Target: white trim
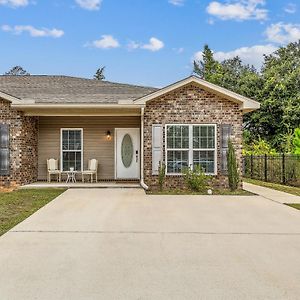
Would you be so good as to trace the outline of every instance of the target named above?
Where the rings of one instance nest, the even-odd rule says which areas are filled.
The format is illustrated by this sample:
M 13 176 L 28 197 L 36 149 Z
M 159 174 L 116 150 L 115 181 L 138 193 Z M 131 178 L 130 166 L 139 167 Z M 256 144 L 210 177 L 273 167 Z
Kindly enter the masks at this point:
M 63 156 L 62 137 L 62 133 L 64 130 L 69 131 L 74 130 L 81 131 L 81 171 L 83 171 L 83 161 L 84 157 L 83 152 L 84 154 L 83 136 L 83 128 L 61 128 L 60 131 L 60 170 L 63 171 Z M 69 151 L 65 151 L 68 152 L 78 152 L 80 151 L 71 150 Z
M 24 103 L 21 99 L 8 94 L 1 91 L 0 92 L 0 98 L 1 98 L 10 102 L 13 104 L 19 104 Z
M 218 165 L 218 157 L 217 153 L 218 151 L 217 130 L 218 128 L 216 123 L 204 123 L 206 124 L 198 123 L 190 123 L 186 124 L 178 123 L 169 123 L 164 125 L 165 134 L 164 132 L 165 142 L 165 159 L 166 169 L 165 174 L 168 176 L 182 176 L 182 173 L 168 173 L 167 170 L 167 150 L 168 152 L 167 143 L 167 126 L 188 126 L 189 128 L 189 149 L 185 148 L 173 148 L 169 151 L 189 151 L 188 160 L 189 167 L 194 165 L 193 164 L 193 150 L 194 152 L 193 143 L 193 130 L 190 129 L 194 126 L 214 126 L 215 130 L 215 147 L 210 149 L 197 148 L 195 151 L 214 151 L 214 173 L 205 173 L 205 175 L 215 176 L 217 175 Z
M 204 89 L 216 94 L 218 94 L 226 98 L 239 104 L 242 111 L 247 112 L 255 110 L 260 108 L 260 103 L 244 96 L 238 94 L 216 85 L 208 82 L 196 76 L 191 76 L 168 86 L 157 91 L 142 97 L 133 101 L 134 104 L 146 104 L 146 102 L 170 92 L 174 90 L 190 83 L 195 83 L 200 85 Z
M 116 181 L 117 177 L 117 129 L 121 129 L 119 128 L 115 128 L 114 131 L 114 178 Z

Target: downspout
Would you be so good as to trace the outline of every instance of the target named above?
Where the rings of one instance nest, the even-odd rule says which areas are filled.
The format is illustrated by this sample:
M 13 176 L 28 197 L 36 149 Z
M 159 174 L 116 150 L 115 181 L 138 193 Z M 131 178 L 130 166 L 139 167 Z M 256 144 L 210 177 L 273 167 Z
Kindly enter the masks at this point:
M 150 188 L 145 184 L 144 179 L 144 107 L 142 107 L 141 110 L 141 149 L 140 158 L 141 162 L 140 171 L 141 172 L 140 177 L 140 184 L 143 189 L 147 190 Z

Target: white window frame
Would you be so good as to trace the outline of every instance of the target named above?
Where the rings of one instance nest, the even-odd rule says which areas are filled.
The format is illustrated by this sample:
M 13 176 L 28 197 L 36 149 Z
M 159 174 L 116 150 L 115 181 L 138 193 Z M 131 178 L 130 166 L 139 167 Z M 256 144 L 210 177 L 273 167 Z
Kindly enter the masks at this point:
M 60 131 L 60 170 L 63 171 L 63 152 L 78 152 L 80 151 L 68 150 L 63 150 L 63 145 L 62 147 L 63 139 L 63 131 L 81 131 L 81 167 L 81 171 L 83 171 L 83 135 L 83 128 L 61 128 Z
M 170 124 L 165 124 L 165 129 L 164 127 L 165 133 L 164 132 L 165 142 L 165 162 L 167 166 L 168 151 L 187 151 L 189 152 L 188 157 L 188 163 L 189 167 L 193 168 L 193 151 L 214 151 L 214 172 L 212 173 L 204 173 L 207 175 L 216 176 L 217 174 L 218 159 L 217 150 L 217 124 L 197 124 L 199 123 L 193 124 L 172 123 Z M 170 126 L 188 126 L 189 128 L 189 149 L 176 149 L 170 148 L 170 150 L 167 146 L 167 127 Z M 193 127 L 196 126 L 212 126 L 214 127 L 215 143 L 214 142 L 215 147 L 213 148 L 205 149 L 207 148 L 193 148 Z M 171 176 L 180 176 L 183 174 L 181 173 L 168 173 L 167 169 L 168 169 L 166 166 L 166 175 Z

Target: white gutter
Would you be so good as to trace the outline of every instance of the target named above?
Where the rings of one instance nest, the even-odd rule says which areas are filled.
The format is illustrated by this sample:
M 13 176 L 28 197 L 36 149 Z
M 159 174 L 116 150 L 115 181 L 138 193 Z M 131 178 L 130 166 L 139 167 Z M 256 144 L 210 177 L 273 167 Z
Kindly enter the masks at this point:
M 109 109 L 114 108 L 139 108 L 142 106 L 138 104 L 125 104 L 121 105 L 117 104 L 97 104 L 81 103 L 79 104 L 15 104 L 11 105 L 15 108 L 24 109 L 40 109 L 38 108 L 47 109 L 71 109 L 84 108 L 88 109 L 107 108 Z
M 141 162 L 140 171 L 140 185 L 146 190 L 148 190 L 150 188 L 145 184 L 144 179 L 144 107 L 142 107 L 141 110 L 141 145 L 140 158 Z

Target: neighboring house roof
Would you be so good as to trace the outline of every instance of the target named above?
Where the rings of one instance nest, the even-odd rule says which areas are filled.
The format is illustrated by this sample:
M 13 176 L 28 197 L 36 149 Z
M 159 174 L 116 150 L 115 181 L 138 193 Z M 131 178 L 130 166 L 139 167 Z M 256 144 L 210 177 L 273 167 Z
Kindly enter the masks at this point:
M 157 90 L 156 88 L 116 83 L 111 82 L 65 76 L 29 75 L 31 76 L 0 76 L 0 92 L 6 100 L 5 94 L 21 99 L 25 105 L 26 103 L 48 104 L 79 104 L 83 103 L 106 104 L 118 104 L 119 101 L 132 101 Z
M 188 84 L 194 83 L 199 85 L 202 88 L 214 94 L 216 94 L 224 98 L 240 104 L 241 109 L 246 113 L 260 108 L 260 103 L 251 99 L 216 85 L 206 81 L 196 76 L 191 76 L 161 89 L 153 92 L 138 99 L 133 102 L 136 104 L 146 104 L 147 102 L 172 91 Z

